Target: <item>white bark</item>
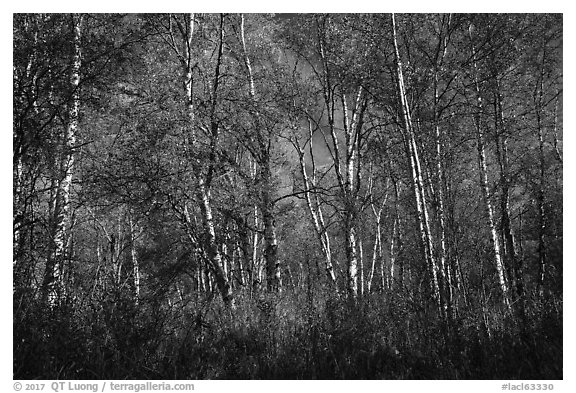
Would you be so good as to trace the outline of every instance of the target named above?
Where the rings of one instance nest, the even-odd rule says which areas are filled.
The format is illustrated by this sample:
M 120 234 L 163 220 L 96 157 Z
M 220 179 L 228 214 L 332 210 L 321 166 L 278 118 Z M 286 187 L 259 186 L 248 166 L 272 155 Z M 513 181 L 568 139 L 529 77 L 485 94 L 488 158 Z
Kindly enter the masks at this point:
M 197 197 L 199 201 L 204 233 L 204 249 L 212 271 L 217 286 L 225 304 L 233 308 L 235 307 L 232 289 L 224 271 L 220 252 L 217 243 L 210 196 L 210 184 L 213 162 L 194 162 L 197 171 L 196 188 Z M 193 150 L 196 146 L 194 134 L 195 119 L 192 91 L 193 87 L 192 68 L 193 57 L 191 48 L 194 28 L 194 15 L 190 14 L 188 27 L 184 30 L 188 32 L 183 40 L 186 46 L 186 59 L 182 62 L 185 80 L 184 91 L 187 101 L 187 110 L 190 123 L 189 128 L 191 133 L 190 138 Z M 210 121 L 210 127 L 208 131 L 210 140 L 209 144 L 210 148 L 215 148 L 218 137 L 218 126 L 215 117 L 218 100 L 218 92 L 223 54 L 224 40 L 224 17 L 220 14 L 219 36 L 215 69 L 213 78 L 212 89 Z M 212 285 L 208 276 L 205 280 L 205 285 Z M 174 44 L 173 49 L 179 54 Z
M 371 266 L 367 286 L 368 293 L 371 293 L 372 283 L 376 268 L 376 263 L 379 259 L 381 263 L 382 283 L 382 290 L 385 286 L 385 280 L 388 281 L 389 277 L 385 273 L 386 270 L 384 264 L 382 252 L 382 238 L 381 217 L 383 209 L 386 204 L 388 198 L 389 182 L 389 178 L 386 179 L 386 186 L 384 198 L 377 208 L 373 199 L 373 178 L 372 169 L 370 169 L 370 174 L 368 192 L 370 196 L 370 204 L 372 212 L 373 213 L 376 225 L 376 231 L 373 245 Z M 393 275 L 393 261 L 391 258 L 391 272 Z
M 542 120 L 542 105 L 544 90 L 544 70 L 542 66 L 539 83 L 539 96 L 534 98 L 536 110 L 539 160 L 539 185 L 537 193 L 538 217 L 538 256 L 539 260 L 538 279 L 538 289 L 540 294 L 543 295 L 544 283 L 546 276 L 546 267 L 547 263 L 545 237 L 546 222 L 545 215 L 545 195 L 544 191 L 545 187 L 545 163 L 544 138 Z M 544 63 L 545 53 L 543 53 L 542 63 Z
M 443 312 L 442 305 L 442 301 L 438 279 L 438 267 L 434 255 L 433 243 L 430 229 L 427 204 L 419 156 L 412 123 L 410 109 L 405 90 L 402 69 L 402 63 L 400 57 L 396 35 L 396 25 L 394 13 L 392 16 L 393 39 L 395 51 L 397 77 L 398 81 L 398 89 L 402 112 L 412 176 L 412 180 L 416 202 L 417 216 L 420 229 L 420 235 L 424 251 L 424 256 L 430 270 L 432 278 L 432 286 L 434 297 L 440 312 Z
M 275 221 L 273 195 L 273 184 L 271 163 L 270 140 L 265 137 L 266 131 L 259 128 L 261 124 L 260 115 L 256 110 L 255 117 L 257 127 L 256 132 L 260 134 L 257 139 L 264 142 L 258 143 L 258 154 L 254 157 L 260 168 L 260 176 L 261 186 L 260 190 L 261 198 L 261 209 L 263 218 L 264 232 L 264 255 L 266 263 L 267 288 L 271 291 L 278 291 L 280 287 L 281 274 Z M 247 51 L 244 26 L 244 15 L 240 14 L 240 34 L 244 61 L 248 82 L 248 93 L 251 100 L 255 107 L 258 105 L 256 101 L 256 92 L 251 63 Z
M 364 266 L 364 262 L 363 243 L 361 238 L 357 240 L 358 254 L 359 264 L 360 286 L 359 284 L 360 290 L 360 295 L 363 296 L 364 294 L 365 283 Z
M 438 63 L 435 64 L 434 81 L 434 122 L 436 149 L 436 166 L 438 213 L 440 228 L 440 270 L 442 278 L 445 298 L 445 304 L 446 312 L 452 309 L 453 297 L 453 287 L 451 270 L 447 258 L 446 219 L 444 190 L 446 182 L 444 174 L 442 160 L 443 162 L 442 142 L 440 126 L 439 109 L 440 99 L 438 90 L 439 78 L 439 73 L 446 55 L 448 43 L 448 38 L 446 34 L 442 40 L 442 26 L 440 26 L 439 48 L 440 54 L 438 57 Z M 448 15 L 448 26 L 449 28 L 452 15 Z
M 68 120 L 63 141 L 63 149 L 59 164 L 58 177 L 55 182 L 56 192 L 52 213 L 53 221 L 50 250 L 46 265 L 43 284 L 43 295 L 50 306 L 56 305 L 59 300 L 63 287 L 62 272 L 65 256 L 66 237 L 70 216 L 69 208 L 71 187 L 74 165 L 74 151 L 78 126 L 78 119 L 80 106 L 79 91 L 81 60 L 81 33 L 82 15 L 72 15 L 73 43 L 73 51 L 69 87 L 72 94 L 68 107 Z
M 299 158 L 300 170 L 303 179 L 304 195 L 310 216 L 325 259 L 325 269 L 331 283 L 336 285 L 336 277 L 332 262 L 332 258 L 330 242 L 330 238 L 324 222 L 321 205 L 320 205 L 317 193 L 313 201 L 311 194 L 313 189 L 317 187 L 316 179 L 315 160 L 313 150 L 313 132 L 311 123 L 309 120 L 309 146 L 310 158 L 312 166 L 312 175 L 311 180 L 308 176 L 304 159 L 305 153 L 304 149 L 299 146 L 297 142 L 293 143 L 298 153 Z
M 135 303 L 137 307 L 139 305 L 140 295 L 140 275 L 139 262 L 137 257 L 136 246 L 136 231 L 131 212 L 129 217 L 130 235 L 130 244 L 132 264 L 133 271 L 134 295 Z
M 523 283 L 521 263 L 518 258 L 512 226 L 510 210 L 510 185 L 508 155 L 507 140 L 504 118 L 502 99 L 500 92 L 500 84 L 496 77 L 495 108 L 495 130 L 497 154 L 496 155 L 500 170 L 500 182 L 501 194 L 500 198 L 501 216 L 501 228 L 504 248 L 503 253 L 505 257 L 507 256 L 507 265 L 508 275 L 511 280 L 510 284 L 515 297 L 521 298 L 523 295 Z M 515 303 L 519 312 L 523 315 L 523 300 Z
M 482 127 L 480 116 L 483 110 L 483 104 L 478 76 L 475 51 L 472 36 L 472 26 L 470 26 L 469 32 L 470 36 L 474 70 L 474 76 L 475 90 L 477 101 L 477 108 L 478 114 L 474 117 L 476 129 L 479 168 L 480 174 L 480 185 L 484 200 L 487 217 L 487 222 L 493 246 L 495 264 L 499 282 L 502 291 L 503 301 L 507 308 L 511 309 L 507 284 L 505 275 L 505 271 L 502 259 L 500 243 L 495 224 L 492 204 L 489 190 L 488 179 L 488 171 L 486 162 L 484 142 L 484 133 Z

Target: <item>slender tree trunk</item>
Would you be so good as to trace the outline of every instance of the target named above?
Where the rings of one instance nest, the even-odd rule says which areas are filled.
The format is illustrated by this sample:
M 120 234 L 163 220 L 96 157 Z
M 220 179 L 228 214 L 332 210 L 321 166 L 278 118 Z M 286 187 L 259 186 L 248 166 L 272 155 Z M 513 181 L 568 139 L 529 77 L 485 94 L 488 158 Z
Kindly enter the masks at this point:
M 433 242 L 431 236 L 426 199 L 417 144 L 416 144 L 409 106 L 405 90 L 402 72 L 402 65 L 397 44 L 395 16 L 392 13 L 392 24 L 396 63 L 398 90 L 405 130 L 409 157 L 412 174 L 412 180 L 416 202 L 417 216 L 420 229 L 420 236 L 424 252 L 424 256 L 432 277 L 432 287 L 434 300 L 437 304 L 440 313 L 443 314 L 442 299 L 438 279 L 438 267 L 434 255 Z
M 73 45 L 74 51 L 72 56 L 69 86 L 72 95 L 68 106 L 68 119 L 63 143 L 63 147 L 56 190 L 53 218 L 50 252 L 47 260 L 42 288 L 44 300 L 51 306 L 55 306 L 58 302 L 62 293 L 62 268 L 64 263 L 67 228 L 70 217 L 70 194 L 74 165 L 74 150 L 76 143 L 76 138 L 80 105 L 79 91 L 81 58 L 81 33 L 82 15 L 71 15 L 73 34 Z
M 345 250 L 348 263 L 348 267 L 347 271 L 348 275 L 348 292 L 354 300 L 358 294 L 358 266 L 356 236 L 356 232 L 355 228 L 351 222 L 352 220 L 351 214 L 346 218 L 345 239 Z
M 360 296 L 364 296 L 365 281 L 364 268 L 364 262 L 363 243 L 361 238 L 360 238 L 357 243 L 358 251 L 359 255 L 359 259 L 360 281 Z
M 442 37 L 442 27 L 441 25 L 438 45 L 439 51 L 438 61 L 435 65 L 434 80 L 434 123 L 436 152 L 436 174 L 437 186 L 436 190 L 437 204 L 437 215 L 439 220 L 440 232 L 440 270 L 443 282 L 441 286 L 444 288 L 445 304 L 444 303 L 446 315 L 451 315 L 453 304 L 453 283 L 450 265 L 448 258 L 447 243 L 445 201 L 445 176 L 443 168 L 443 158 L 442 139 L 440 125 L 440 114 L 439 107 L 440 103 L 439 88 L 439 72 L 447 52 L 448 40 L 447 36 Z M 452 16 L 448 16 L 448 28 L 449 28 Z
M 281 279 L 280 264 L 278 256 L 278 246 L 276 232 L 275 218 L 273 210 L 274 206 L 271 197 L 271 175 L 269 166 L 269 160 L 266 160 L 266 165 L 261 168 L 261 177 L 263 182 L 262 199 L 262 210 L 264 229 L 265 248 L 264 255 L 266 262 L 267 290 L 275 292 L 280 290 Z
M 346 207 L 345 231 L 346 241 L 346 252 L 348 264 L 348 284 L 349 292 L 354 299 L 358 293 L 358 273 L 357 246 L 355 220 L 356 221 L 354 203 L 352 197 L 354 185 L 353 186 L 354 166 L 354 150 L 352 138 L 349 131 L 345 129 L 345 135 L 347 151 L 346 160 L 346 186 L 344 195 Z M 347 124 L 346 115 L 347 109 L 344 105 L 344 124 Z M 343 100 L 345 104 L 345 97 Z
M 381 225 L 380 220 L 381 208 L 376 218 L 376 231 L 372 253 L 371 267 L 367 283 L 367 292 L 371 293 L 373 279 L 376 268 L 376 264 L 377 260 L 381 260 L 383 256 L 379 252 L 381 249 Z
M 484 200 L 487 217 L 487 222 L 492 242 L 496 269 L 504 303 L 509 310 L 511 310 L 511 304 L 509 298 L 508 286 L 505 275 L 504 265 L 502 261 L 502 257 L 500 243 L 495 224 L 493 209 L 491 202 L 488 181 L 488 172 L 485 155 L 484 139 L 484 135 L 481 118 L 483 110 L 483 102 L 481 94 L 477 68 L 475 57 L 475 51 L 473 43 L 472 30 L 472 25 L 469 30 L 470 35 L 474 72 L 474 80 L 476 92 L 477 105 L 476 109 L 478 113 L 474 117 L 476 129 L 479 168 L 480 176 L 480 185 Z
M 348 264 L 348 289 L 349 293 L 354 300 L 358 296 L 358 278 L 357 233 L 357 223 L 356 191 L 359 186 L 360 177 L 356 176 L 358 184 L 354 183 L 355 171 L 359 171 L 359 160 L 357 165 L 359 150 L 359 137 L 362 125 L 363 114 L 366 107 L 367 102 L 363 95 L 364 95 L 362 86 L 359 87 L 352 113 L 352 117 L 349 121 L 348 114 L 347 98 L 345 94 L 341 96 L 343 116 L 343 125 L 345 141 L 345 159 L 346 169 L 344 181 L 341 185 L 341 190 L 344 197 L 345 213 L 345 219 L 346 253 Z M 335 136 L 335 131 L 331 133 Z
M 399 221 L 397 215 L 394 219 L 393 224 L 392 234 L 390 244 L 390 267 L 388 283 L 388 289 L 392 291 L 394 287 L 395 275 L 396 264 L 397 246 L 397 241 Z
M 224 270 L 222 259 L 217 242 L 210 196 L 210 184 L 212 176 L 214 162 L 212 160 L 208 163 L 196 162 L 195 164 L 197 175 L 196 193 L 199 201 L 204 233 L 204 249 L 210 265 L 216 284 L 225 304 L 234 309 L 234 299 L 232 289 Z M 212 90 L 210 114 L 209 145 L 211 149 L 210 154 L 212 158 L 217 143 L 219 131 L 216 116 L 216 107 L 218 103 L 218 95 L 224 47 L 224 16 L 220 14 L 219 37 L 214 75 L 212 85 Z M 192 54 L 192 41 L 194 29 L 194 15 L 188 15 L 189 23 L 185 36 L 186 56 L 183 65 L 184 69 L 186 106 L 188 112 L 191 147 L 196 148 L 194 126 L 194 120 L 195 116 L 193 103 Z M 204 283 L 211 285 L 209 276 Z M 207 165 L 207 171 L 202 170 Z
M 273 187 L 272 180 L 270 146 L 270 142 L 268 139 L 268 143 L 259 142 L 259 154 L 253 158 L 257 160 L 260 167 L 260 179 L 262 183 L 260 188 L 261 198 L 261 207 L 263 219 L 264 231 L 264 256 L 266 263 L 267 289 L 275 292 L 280 290 L 281 278 L 280 259 L 279 261 L 273 198 L 272 193 Z M 257 107 L 255 85 L 250 61 L 247 50 L 244 28 L 244 15 L 241 13 L 240 34 L 244 60 L 248 82 L 248 94 L 253 104 Z M 257 128 L 256 132 L 260 134 L 259 141 L 264 139 L 265 131 L 261 129 L 260 115 L 257 110 L 255 117 Z
M 249 281 L 251 286 L 251 267 L 252 263 L 251 258 L 252 255 L 250 251 L 250 243 L 248 231 L 245 219 L 242 217 L 240 221 L 237 222 L 239 238 L 240 255 L 239 262 L 239 278 L 241 287 L 246 285 L 245 276 L 245 270 L 248 269 Z
M 257 280 L 257 285 L 261 284 L 260 270 L 259 259 L 260 261 L 259 248 L 259 232 L 260 225 L 259 214 L 257 204 L 253 208 L 253 221 L 254 229 L 252 237 L 252 259 L 251 270 L 252 276 L 249 281 L 252 289 Z M 254 160 L 253 170 L 252 167 L 252 163 L 250 164 L 251 168 L 251 172 L 252 180 L 256 182 L 257 168 L 257 164 Z M 254 276 L 254 271 L 256 273 Z
M 509 276 L 511 279 L 511 284 L 517 298 L 521 299 L 523 296 L 523 282 L 521 261 L 518 257 L 512 229 L 510 214 L 510 186 L 507 141 L 506 129 L 505 129 L 502 99 L 500 92 L 499 82 L 496 80 L 497 90 L 495 96 L 496 136 L 497 158 L 500 170 L 500 178 L 501 194 L 500 198 L 501 216 L 501 226 L 505 248 L 505 256 L 507 256 L 509 269 Z M 514 301 L 518 308 L 522 306 L 522 301 Z M 523 310 L 519 311 L 523 314 Z
M 184 75 L 184 86 L 186 97 L 186 106 L 188 117 L 189 130 L 188 134 L 189 142 L 193 147 L 196 143 L 196 130 L 194 126 L 195 119 L 194 96 L 194 78 L 193 74 L 194 66 L 194 60 L 192 52 L 193 40 L 195 25 L 194 12 L 185 16 L 188 18 L 186 29 L 186 33 L 184 49 L 185 58 L 183 59 Z
M 311 195 L 312 189 L 317 187 L 316 180 L 315 160 L 313 150 L 313 133 L 311 123 L 309 120 L 309 149 L 312 168 L 312 178 L 309 179 L 304 159 L 305 153 L 303 148 L 299 146 L 297 142 L 293 143 L 298 153 L 299 158 L 300 170 L 303 180 L 304 194 L 309 213 L 315 230 L 316 235 L 321 246 L 325 261 L 325 269 L 331 284 L 337 289 L 336 277 L 332 262 L 332 258 L 330 242 L 330 238 L 324 223 L 321 206 L 317 194 L 314 203 Z
M 560 163 L 563 163 L 562 154 L 559 147 L 558 134 L 558 103 L 560 98 L 560 94 L 561 93 L 557 92 L 554 107 L 554 112 L 553 135 L 553 140 L 554 150 L 556 157 Z
M 342 121 L 345 143 L 344 156 L 341 155 L 340 144 L 335 123 L 336 96 L 337 86 L 333 86 L 332 79 L 332 73 L 326 53 L 326 33 L 323 22 L 317 20 L 317 36 L 319 49 L 323 70 L 321 81 L 323 94 L 331 140 L 330 150 L 338 183 L 342 204 L 342 221 L 345 240 L 345 253 L 347 261 L 347 289 L 349 297 L 353 302 L 358 296 L 358 273 L 357 238 L 357 191 L 360 187 L 359 164 L 358 159 L 360 134 L 362 127 L 364 112 L 368 104 L 368 100 L 362 86 L 359 87 L 354 106 L 351 112 L 352 116 L 349 120 L 348 105 L 346 94 L 341 89 L 339 95 L 342 112 Z M 354 182 L 355 173 L 359 174 Z
M 131 254 L 133 273 L 134 295 L 135 303 L 137 307 L 139 305 L 140 295 L 140 273 L 139 262 L 137 257 L 136 244 L 136 233 L 135 226 L 133 220 L 132 214 L 131 212 L 129 217 L 130 233 L 130 242 Z
M 121 284 L 123 262 L 121 258 L 123 240 L 122 225 L 122 214 L 118 214 L 117 229 L 116 235 L 111 235 L 110 250 L 110 258 L 114 271 L 114 282 L 117 288 L 119 288 Z
M 373 279 L 376 268 L 376 263 L 378 259 L 382 260 L 381 245 L 382 238 L 381 223 L 381 216 L 383 208 L 386 203 L 388 196 L 389 179 L 387 179 L 384 199 L 377 209 L 374 203 L 373 197 L 374 193 L 374 184 L 372 164 L 371 162 L 370 166 L 367 192 L 369 196 L 370 206 L 375 219 L 376 226 L 376 230 L 372 252 L 371 265 L 367 283 L 367 290 L 369 294 L 371 291 Z M 383 269 L 381 273 L 385 273 Z
M 539 260 L 538 279 L 538 289 L 540 294 L 543 294 L 544 284 L 546 277 L 546 268 L 547 260 L 546 255 L 545 232 L 546 228 L 545 209 L 545 165 L 544 142 L 543 129 L 542 129 L 540 109 L 538 107 L 537 112 L 537 116 L 539 151 L 539 183 L 537 193 L 538 217 L 538 256 Z

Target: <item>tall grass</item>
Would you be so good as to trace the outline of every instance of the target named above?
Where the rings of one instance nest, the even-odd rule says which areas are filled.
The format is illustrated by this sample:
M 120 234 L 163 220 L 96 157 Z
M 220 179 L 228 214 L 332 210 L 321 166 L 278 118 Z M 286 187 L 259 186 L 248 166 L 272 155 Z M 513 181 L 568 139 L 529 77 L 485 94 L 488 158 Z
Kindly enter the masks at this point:
M 433 308 L 416 307 L 402 296 L 392 293 L 370 294 L 353 305 L 343 299 L 308 293 L 286 291 L 280 294 L 239 294 L 234 311 L 225 308 L 218 298 L 193 297 L 187 304 L 167 304 L 150 302 L 136 309 L 127 299 L 118 298 L 81 307 L 72 303 L 47 313 L 33 304 L 14 315 L 14 378 L 109 379 L 562 379 L 562 317 L 561 300 L 529 298 L 524 324 L 515 323 L 501 310 L 494 308 L 485 319 L 475 310 L 467 310 L 448 322 L 438 318 Z

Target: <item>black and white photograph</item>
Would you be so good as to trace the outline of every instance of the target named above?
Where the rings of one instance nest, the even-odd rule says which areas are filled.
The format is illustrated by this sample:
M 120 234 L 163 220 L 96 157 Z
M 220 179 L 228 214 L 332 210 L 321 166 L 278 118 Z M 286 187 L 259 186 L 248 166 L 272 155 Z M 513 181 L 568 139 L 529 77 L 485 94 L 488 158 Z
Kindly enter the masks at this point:
M 344 13 L 340 12 L 310 13 L 138 13 L 137 3 L 132 13 L 12 13 L 12 89 L 12 214 L 12 380 L 157 381 L 161 384 L 180 382 L 180 391 L 193 391 L 196 380 L 504 380 L 492 390 L 553 390 L 563 379 L 563 13 Z M 514 381 L 536 381 L 541 388 L 518 388 Z M 91 389 L 71 382 L 62 392 Z M 176 8 L 194 11 L 194 2 Z

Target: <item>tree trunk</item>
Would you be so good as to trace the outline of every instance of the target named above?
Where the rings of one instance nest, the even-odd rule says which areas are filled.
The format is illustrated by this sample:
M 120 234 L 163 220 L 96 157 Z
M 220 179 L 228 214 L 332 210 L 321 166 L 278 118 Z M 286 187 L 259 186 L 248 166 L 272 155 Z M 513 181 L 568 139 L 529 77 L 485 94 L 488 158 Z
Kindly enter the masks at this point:
M 417 217 L 420 229 L 420 236 L 424 252 L 424 258 L 431 273 L 433 297 L 441 314 L 443 313 L 442 300 L 438 279 L 438 267 L 436 263 L 430 229 L 426 199 L 417 145 L 415 139 L 409 105 L 405 91 L 404 82 L 402 71 L 402 65 L 399 53 L 396 35 L 396 26 L 394 13 L 392 16 L 392 24 L 396 63 L 398 91 L 406 136 L 406 141 L 412 176 L 412 180 L 416 203 Z
M 316 178 L 315 161 L 313 151 L 313 133 L 311 123 L 309 120 L 309 147 L 312 170 L 312 178 L 309 179 L 306 168 L 304 158 L 305 153 L 303 148 L 299 146 L 297 142 L 293 143 L 298 153 L 299 158 L 300 170 L 303 180 L 304 194 L 309 213 L 315 230 L 316 235 L 321 246 L 325 261 L 325 269 L 331 284 L 337 289 L 336 278 L 332 262 L 330 238 L 325 226 L 321 207 L 317 194 L 314 199 L 316 203 L 314 204 L 311 196 L 312 188 L 316 188 Z
M 348 264 L 348 290 L 351 297 L 354 299 L 358 296 L 358 270 L 356 228 L 357 213 L 355 189 L 359 187 L 359 177 L 356 178 L 358 183 L 354 183 L 355 171 L 360 171 L 357 164 L 358 154 L 359 134 L 361 130 L 362 118 L 366 103 L 365 99 L 363 101 L 363 91 L 362 86 L 359 87 L 352 113 L 352 119 L 348 121 L 348 113 L 347 98 L 345 94 L 341 96 L 343 116 L 343 125 L 345 141 L 345 155 L 346 170 L 344 181 L 340 185 L 344 199 L 345 213 L 345 219 L 346 253 Z M 331 134 L 335 135 L 335 131 Z
M 501 194 L 500 198 L 501 216 L 501 228 L 504 240 L 505 250 L 504 256 L 507 256 L 507 266 L 509 266 L 509 276 L 511 279 L 511 284 L 516 296 L 515 303 L 518 307 L 522 307 L 522 300 L 517 301 L 523 297 L 523 282 L 521 261 L 518 257 L 512 229 L 510 214 L 510 186 L 507 141 L 507 137 L 505 127 L 502 100 L 498 80 L 496 80 L 497 90 L 495 94 L 495 126 L 496 135 L 497 159 L 500 171 L 500 178 Z M 522 315 L 523 310 L 519 310 Z
M 129 220 L 130 232 L 130 244 L 133 274 L 134 294 L 134 298 L 136 306 L 140 305 L 139 304 L 140 298 L 140 273 L 139 262 L 137 257 L 136 244 L 136 233 L 135 226 L 133 220 L 132 213 L 130 212 Z
M 214 226 L 209 192 L 206 190 L 203 177 L 200 175 L 198 183 L 198 193 L 202 203 L 200 208 L 203 219 L 203 223 L 205 230 L 205 248 L 208 259 L 211 263 L 211 270 L 214 275 L 216 283 L 226 305 L 234 306 L 234 300 L 232 290 L 222 266 L 222 260 L 218 248 Z
M 363 243 L 361 238 L 360 238 L 357 243 L 359 260 L 360 282 L 360 296 L 364 296 L 365 283 L 364 266 L 364 262 Z
M 234 299 L 231 286 L 223 268 L 222 259 L 216 239 L 210 196 L 210 185 L 214 163 L 212 159 L 209 163 L 195 162 L 194 165 L 197 173 L 196 188 L 204 230 L 204 249 L 217 286 L 225 304 L 234 309 Z M 216 107 L 218 103 L 218 92 L 224 46 L 224 16 L 220 14 L 219 37 L 215 68 L 213 79 L 210 115 L 209 144 L 211 149 L 210 156 L 213 157 L 214 151 L 218 139 L 219 127 L 216 118 Z M 186 52 L 186 61 L 183 61 L 185 82 L 185 93 L 187 100 L 187 106 L 190 134 L 190 140 L 192 148 L 196 148 L 194 129 L 195 125 L 194 120 L 195 116 L 194 112 L 192 92 L 193 84 L 191 70 L 192 59 L 191 48 L 192 37 L 194 30 L 194 17 L 191 13 L 189 17 L 189 27 L 185 38 Z M 210 286 L 211 284 L 208 276 L 205 283 Z M 207 165 L 207 171 L 202 170 Z
M 280 264 L 278 256 L 278 246 L 277 241 L 273 201 L 271 199 L 271 175 L 269 166 L 269 159 L 265 159 L 265 165 L 261 167 L 262 191 L 262 210 L 264 229 L 264 236 L 265 246 L 264 257 L 266 261 L 266 267 L 267 287 L 268 291 L 275 292 L 280 290 L 281 279 Z
M 482 128 L 481 117 L 483 110 L 483 104 L 478 77 L 478 73 L 476 63 L 476 56 L 473 43 L 472 30 L 471 25 L 469 31 L 470 36 L 474 73 L 474 80 L 476 92 L 477 105 L 476 109 L 477 113 L 474 117 L 476 130 L 479 170 L 480 176 L 480 185 L 484 200 L 487 217 L 487 222 L 490 233 L 494 253 L 495 265 L 502 293 L 504 305 L 511 311 L 511 304 L 509 299 L 508 286 L 506 281 L 504 265 L 503 265 L 499 238 L 495 227 L 493 208 L 491 202 L 488 181 L 488 173 L 485 155 L 484 138 L 484 133 Z
M 367 284 L 367 292 L 371 293 L 372 288 L 372 284 L 376 268 L 376 264 L 377 260 L 382 260 L 381 247 L 382 236 L 381 235 L 381 228 L 380 215 L 382 210 L 380 209 L 376 218 L 376 233 L 373 246 L 372 255 L 371 266 Z
M 337 135 L 337 129 L 335 124 L 336 94 L 338 87 L 332 85 L 332 74 L 326 52 L 326 32 L 321 22 L 317 21 L 317 36 L 323 71 L 321 78 L 322 89 L 331 139 L 331 155 L 338 184 L 341 202 L 343 231 L 345 238 L 345 252 L 347 260 L 347 285 L 348 295 L 353 302 L 358 296 L 358 266 L 356 237 L 357 227 L 356 221 L 358 200 L 357 195 L 360 186 L 359 165 L 359 141 L 362 128 L 364 113 L 368 103 L 368 99 L 362 85 L 359 86 L 354 105 L 351 111 L 352 116 L 349 120 L 348 105 L 346 94 L 341 90 L 339 95 L 342 112 L 342 127 L 344 134 L 345 146 L 343 163 L 340 148 L 340 142 Z M 342 169 L 342 162 L 344 166 L 344 173 Z M 355 182 L 355 173 L 357 174 Z
M 50 250 L 46 265 L 42 289 L 44 300 L 48 302 L 49 306 L 55 306 L 58 302 L 63 291 L 62 270 L 64 264 L 67 229 L 70 217 L 69 207 L 70 199 L 70 194 L 74 165 L 74 150 L 76 143 L 76 137 L 80 105 L 79 92 L 81 57 L 81 33 L 82 15 L 71 15 L 73 34 L 73 45 L 74 51 L 72 57 L 69 87 L 72 94 L 68 107 L 68 119 L 63 144 L 62 153 L 59 164 L 58 179 L 56 183 L 56 191 L 51 232 Z
M 274 209 L 274 205 L 272 193 L 273 186 L 272 181 L 270 147 L 270 140 L 265 143 L 259 142 L 259 153 L 254 157 L 260 166 L 261 194 L 261 209 L 263 218 L 264 230 L 264 257 L 266 261 L 267 290 L 275 292 L 280 291 L 281 277 L 280 261 L 278 255 L 278 249 Z M 251 65 L 246 46 L 244 27 L 244 15 L 241 13 L 240 34 L 244 60 L 248 82 L 248 92 L 250 99 L 256 108 L 257 105 L 255 85 Z M 261 127 L 260 115 L 257 110 L 254 116 L 257 126 L 256 132 L 262 137 L 256 139 L 259 141 L 263 140 L 266 133 Z
M 399 227 L 399 219 L 396 215 L 395 219 L 394 217 L 392 233 L 390 244 L 390 262 L 388 284 L 387 288 L 392 291 L 394 287 L 395 277 L 396 262 L 397 248 L 397 238 L 399 230 L 398 225 Z M 384 268 L 384 265 L 381 266 Z
M 556 93 L 557 98 L 556 96 L 554 107 L 554 111 L 553 134 L 553 140 L 554 150 L 556 157 L 561 164 L 563 163 L 562 154 L 559 147 L 558 134 L 558 102 L 560 98 L 560 93 L 558 90 Z
M 440 52 L 438 57 L 438 61 L 435 65 L 434 80 L 434 123 L 436 152 L 436 175 L 437 185 L 436 189 L 437 205 L 437 213 L 440 229 L 440 269 L 442 280 L 443 281 L 441 286 L 444 290 L 444 303 L 446 315 L 452 315 L 453 299 L 453 283 L 447 249 L 446 227 L 445 196 L 444 192 L 446 182 L 443 167 L 443 154 L 441 133 L 440 126 L 440 116 L 439 109 L 440 99 L 438 90 L 439 80 L 439 72 L 445 57 L 448 43 L 447 37 L 440 36 L 438 46 Z M 451 15 L 447 21 L 449 28 Z M 440 28 L 440 34 L 442 35 L 442 28 Z
M 347 222 L 345 230 L 345 250 L 347 258 L 348 264 L 348 271 L 347 269 L 348 277 L 348 291 L 350 295 L 353 299 L 356 299 L 358 292 L 358 265 L 356 243 L 356 233 L 355 228 L 350 222 L 352 217 L 348 216 L 346 220 Z
M 538 258 L 539 262 L 538 277 L 538 289 L 540 294 L 543 294 L 544 284 L 546 276 L 546 255 L 545 232 L 546 227 L 545 210 L 545 166 L 544 143 L 543 130 L 542 130 L 540 110 L 538 108 L 537 113 L 539 152 L 539 183 L 537 193 L 538 217 Z

